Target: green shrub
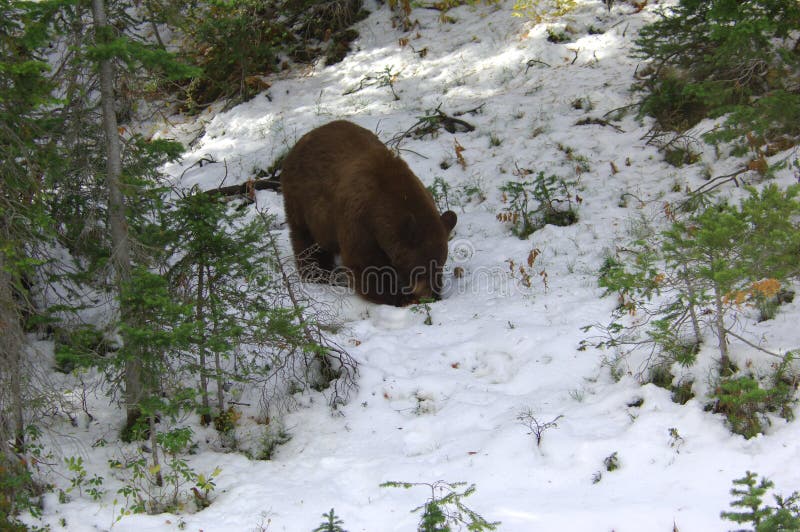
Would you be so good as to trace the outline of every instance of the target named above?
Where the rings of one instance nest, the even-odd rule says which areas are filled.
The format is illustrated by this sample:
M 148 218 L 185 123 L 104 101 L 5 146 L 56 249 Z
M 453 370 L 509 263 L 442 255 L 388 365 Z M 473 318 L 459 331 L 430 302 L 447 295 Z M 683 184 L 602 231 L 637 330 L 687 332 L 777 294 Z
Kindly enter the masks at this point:
M 664 157 L 666 162 L 671 165 L 677 167 L 681 167 L 687 164 L 694 164 L 700 160 L 700 155 L 696 153 L 692 150 L 684 147 L 669 147 L 664 149 Z
M 708 115 L 709 107 L 692 92 L 690 83 L 672 69 L 664 69 L 659 73 L 658 78 L 650 81 L 647 87 L 649 92 L 640 103 L 640 115 L 651 115 L 663 129 L 682 131 L 688 129 Z
M 238 96 L 245 100 L 257 91 L 248 81 L 253 76 L 277 71 L 280 52 L 293 46 L 296 40 L 284 23 L 278 21 L 273 3 L 262 0 L 212 0 L 205 6 L 192 11 L 188 21 L 189 27 L 188 35 L 191 41 L 192 58 L 203 68 L 204 74 L 195 80 L 190 89 L 192 99 L 199 103 L 209 102 L 222 97 Z
M 672 401 L 678 404 L 684 404 L 694 397 L 694 393 L 692 389 L 693 384 L 693 380 L 689 379 L 681 379 L 678 383 L 674 384 L 674 377 L 669 367 L 669 363 L 661 363 L 649 367 L 648 382 L 660 387 L 671 391 L 671 397 Z
M 691 380 L 681 380 L 678 384 L 671 387 L 672 395 L 671 394 L 672 401 L 678 404 L 684 404 L 694 397 L 694 393 L 692 389 L 693 381 Z
M 800 96 L 794 88 L 800 80 L 800 59 L 792 32 L 800 25 L 800 4 L 794 0 L 757 0 L 745 2 L 735 2 L 728 0 L 682 0 L 675 6 L 661 10 L 659 19 L 642 29 L 636 43 L 635 55 L 652 61 L 651 75 L 641 85 L 647 92 L 641 102 L 641 113 L 654 116 L 663 129 L 685 130 L 707 116 L 728 116 L 723 127 L 708 136 L 711 141 L 739 140 L 741 144 L 756 138 L 765 141 L 783 135 L 797 137 L 800 133 Z
M 102 332 L 95 327 L 87 324 L 55 335 L 54 355 L 57 369 L 66 373 L 70 372 L 76 368 L 86 367 L 96 364 L 101 356 L 109 350 L 109 345 Z
M 467 507 L 461 500 L 475 492 L 475 485 L 471 485 L 460 491 L 462 487 L 467 486 L 465 482 L 450 483 L 442 481 L 431 483 L 419 483 L 397 482 L 392 481 L 383 483 L 379 486 L 409 489 L 415 487 L 427 487 L 431 493 L 430 498 L 422 505 L 412 510 L 413 513 L 422 510 L 422 514 L 418 527 L 418 532 L 452 532 L 454 526 L 466 525 L 468 531 L 478 532 L 496 530 L 500 523 L 487 521 L 473 510 Z
M 96 502 L 101 500 L 106 490 L 102 486 L 104 482 L 104 478 L 96 474 L 87 479 L 88 474 L 84 466 L 82 457 L 76 457 L 72 456 L 64 459 L 68 470 L 73 474 L 70 478 L 70 487 L 64 490 L 64 496 L 76 490 L 81 496 L 85 490 L 92 500 Z
M 497 220 L 512 224 L 512 232 L 521 239 L 525 239 L 531 234 L 545 225 L 567 226 L 576 223 L 578 219 L 575 196 L 573 189 L 574 183 L 553 175 L 545 176 L 544 172 L 539 172 L 532 180 L 509 181 L 499 188 L 503 194 L 503 202 L 507 205 L 504 211 L 497 215 Z M 529 175 L 532 171 L 519 168 L 516 172 L 519 178 Z
M 431 194 L 439 210 L 443 212 L 451 209 L 450 197 L 451 191 L 451 186 L 443 177 L 436 176 L 431 186 L 426 187 Z
M 619 457 L 618 459 L 618 454 L 616 451 L 604 458 L 603 462 L 607 472 L 612 472 L 620 468 Z
M 27 464 L 39 462 L 46 463 L 53 460 L 52 454 L 45 452 L 43 445 L 38 442 L 42 431 L 35 425 L 29 425 L 24 429 L 25 436 L 24 457 L 20 455 L 19 448 L 13 448 L 9 446 L 7 441 L 0 441 L 0 530 L 12 532 L 23 532 L 43 530 L 38 527 L 29 528 L 16 517 L 20 514 L 26 512 L 37 519 L 42 516 L 41 496 L 46 489 L 51 489 L 51 486 L 42 484 L 34 475 L 35 471 Z
M 564 30 L 559 30 L 548 28 L 547 31 L 547 41 L 556 44 L 568 42 L 572 41 L 572 36 L 568 32 Z
M 773 379 L 773 384 L 768 388 L 763 388 L 757 379 L 751 376 L 742 376 L 734 378 L 723 378 L 715 389 L 712 396 L 714 400 L 713 412 L 725 414 L 732 431 L 749 439 L 764 431 L 765 426 L 770 423 L 766 416 L 766 412 L 775 412 L 789 420 L 793 418 L 792 404 L 795 389 L 777 378 Z M 787 367 L 793 357 L 789 353 L 780 367 Z
M 34 483 L 29 470 L 20 462 L 0 452 L 0 530 L 12 532 L 27 532 L 28 528 L 15 517 L 18 513 L 24 511 L 31 511 L 38 516 L 38 509 L 34 501 Z
M 800 530 L 800 494 L 794 492 L 788 497 L 774 495 L 776 506 L 768 506 L 763 503 L 763 498 L 768 491 L 774 487 L 774 483 L 766 478 L 757 483 L 757 474 L 748 471 L 745 477 L 733 481 L 734 486 L 730 493 L 736 498 L 730 503 L 734 510 L 721 512 L 721 517 L 739 524 L 751 524 L 754 532 L 770 532 L 796 530 Z
M 280 0 L 276 2 L 265 0 L 212 0 L 201 5 L 194 4 L 180 23 L 188 38 L 183 52 L 203 69 L 203 74 L 195 79 L 187 90 L 190 103 L 201 104 L 228 97 L 245 100 L 268 87 L 259 77 L 284 69 L 282 61 L 288 59 L 303 63 L 312 61 L 319 57 L 325 57 L 328 65 L 340 61 L 350 49 L 350 43 L 359 36 L 350 26 L 368 14 L 362 8 L 362 0 Z
M 715 399 L 714 412 L 725 414 L 733 432 L 749 438 L 763 432 L 763 412 L 770 393 L 761 388 L 757 380 L 751 377 L 740 377 L 735 379 L 723 380 L 715 389 L 713 397 Z
M 145 447 L 138 447 L 137 454 L 130 456 L 123 456 L 121 460 L 113 459 L 109 460 L 109 467 L 122 477 L 123 486 L 116 491 L 125 498 L 125 503 L 116 520 L 132 513 L 144 513 L 155 514 L 165 512 L 177 512 L 185 509 L 187 503 L 193 503 L 198 510 L 209 506 L 216 486 L 214 480 L 222 471 L 217 467 L 209 474 L 197 473 L 188 463 L 183 456 L 192 445 L 192 429 L 185 427 L 159 432 L 151 441 L 157 441 L 160 452 L 160 459 L 145 454 Z

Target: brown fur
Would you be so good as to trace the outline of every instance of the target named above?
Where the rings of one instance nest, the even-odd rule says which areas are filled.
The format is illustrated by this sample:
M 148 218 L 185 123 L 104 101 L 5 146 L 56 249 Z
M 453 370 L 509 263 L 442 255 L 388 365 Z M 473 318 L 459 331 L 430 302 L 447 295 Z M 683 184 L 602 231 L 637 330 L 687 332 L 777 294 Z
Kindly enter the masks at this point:
M 330 271 L 334 266 L 334 256 L 338 253 L 356 291 L 370 301 L 401 306 L 426 297 L 438 297 L 441 286 L 441 272 L 447 257 L 447 239 L 457 220 L 455 213 L 448 211 L 440 216 L 430 193 L 402 160 L 396 156 L 370 131 L 346 121 L 334 121 L 305 134 L 288 154 L 283 164 L 281 179 L 286 214 L 293 248 L 302 275 L 306 280 L 315 268 Z

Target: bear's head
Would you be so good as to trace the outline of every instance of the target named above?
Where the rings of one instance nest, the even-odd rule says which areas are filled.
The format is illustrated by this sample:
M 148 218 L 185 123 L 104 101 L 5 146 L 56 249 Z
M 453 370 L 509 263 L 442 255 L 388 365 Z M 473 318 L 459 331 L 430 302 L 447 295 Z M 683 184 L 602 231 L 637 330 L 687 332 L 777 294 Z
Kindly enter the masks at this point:
M 443 286 L 443 270 L 448 254 L 448 241 L 450 233 L 457 223 L 457 215 L 452 211 L 446 211 L 432 220 L 409 220 L 405 226 L 413 246 L 394 257 L 392 262 L 397 270 L 398 282 L 400 289 L 400 306 L 417 303 L 426 299 L 440 299 Z

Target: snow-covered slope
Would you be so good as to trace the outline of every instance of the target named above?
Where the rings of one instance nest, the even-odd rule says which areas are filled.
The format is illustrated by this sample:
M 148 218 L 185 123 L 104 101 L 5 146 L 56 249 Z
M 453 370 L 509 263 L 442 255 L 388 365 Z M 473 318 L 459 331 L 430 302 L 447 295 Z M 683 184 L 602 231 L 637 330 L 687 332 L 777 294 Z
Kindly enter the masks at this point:
M 784 493 L 799 488 L 800 424 L 776 420 L 765 435 L 749 440 L 731 434 L 720 415 L 703 412 L 703 396 L 682 406 L 671 402 L 669 391 L 637 382 L 638 362 L 617 382 L 603 361 L 613 353 L 579 348 L 586 324 L 607 323 L 615 299 L 602 297 L 596 277 L 603 260 L 625 237 L 632 218 L 642 213 L 657 220 L 661 202 L 680 198 L 683 188 L 701 185 L 703 172 L 726 174 L 734 163 L 706 149 L 702 163 L 678 169 L 665 163 L 661 154 L 642 140 L 650 125 L 628 114 L 612 126 L 574 124 L 635 102 L 630 90 L 637 63 L 629 54 L 637 30 L 653 17 L 654 1 L 641 14 L 622 1 L 609 12 L 601 0 L 578 0 L 578 9 L 558 20 L 536 25 L 511 15 L 512 1 L 450 10 L 455 24 L 439 23 L 437 10 L 415 9 L 412 16 L 420 25 L 407 35 L 393 28 L 385 5 L 359 24 L 357 50 L 332 68 L 319 67 L 273 80 L 269 92 L 226 112 L 209 111 L 194 122 L 164 128 L 157 133 L 192 143 L 182 162 L 165 169 L 185 186 L 216 187 L 227 171 L 226 185 L 241 182 L 267 167 L 309 129 L 334 119 L 349 119 L 390 139 L 439 106 L 447 115 L 480 107 L 480 113 L 459 116 L 475 126 L 474 132 L 402 140 L 402 156 L 428 186 L 438 177 L 451 185 L 459 219 L 451 246 L 451 266 L 464 268 L 464 277 L 452 280 L 446 299 L 431 305 L 432 325 L 425 325 L 423 313 L 366 304 L 350 296 L 340 303 L 341 330 L 336 337 L 360 363 L 359 390 L 333 415 L 321 396 L 308 396 L 283 422 L 291 438 L 270 461 L 252 461 L 240 455 L 213 452 L 207 444 L 189 462 L 198 471 L 221 469 L 212 506 L 195 514 L 123 517 L 112 528 L 121 531 L 189 530 L 194 531 L 310 531 L 322 521 L 321 514 L 333 507 L 349 532 L 414 531 L 420 515 L 410 513 L 430 495 L 423 487 L 404 490 L 378 487 L 384 481 L 475 483 L 477 492 L 463 502 L 506 531 L 647 530 L 713 531 L 730 528 L 718 515 L 729 506 L 731 481 L 750 469 L 771 478 Z M 520 167 L 577 181 L 579 222 L 569 227 L 548 226 L 523 241 L 495 217 L 504 207 L 499 189 Z M 48 497 L 44 518 L 57 530 L 84 531 L 109 529 L 120 509 L 112 493 L 118 486 L 104 464 L 114 449 L 89 447 L 102 433 L 113 437 L 117 421 L 102 397 L 95 399 L 100 419 L 65 440 L 64 455 L 82 454 L 93 471 L 105 476 L 109 494 L 98 504 L 76 495 L 67 505 Z M 800 312 L 796 303 L 786 306 L 763 330 L 770 347 L 786 350 L 798 339 L 792 332 Z M 389 87 L 372 86 L 346 96 L 365 76 L 396 72 L 396 100 Z M 523 266 L 533 249 L 538 249 L 529 288 L 510 276 L 508 260 Z M 560 418 L 544 433 L 540 447 L 518 416 L 528 410 L 542 423 Z M 283 217 L 281 197 L 273 192 L 258 192 L 257 205 Z M 548 27 L 575 35 L 571 42 L 556 44 L 547 41 Z M 742 362 L 757 355 L 736 344 L 732 355 Z M 486 198 L 456 196 L 467 187 L 480 187 Z M 603 460 L 616 452 L 620 468 L 607 472 Z M 227 164 L 191 166 L 205 156 Z M 457 163 L 455 142 L 463 146 L 464 167 Z M 794 179 L 787 170 L 777 178 L 784 185 Z M 620 207 L 624 192 L 637 197 Z M 279 237 L 290 254 L 285 227 Z

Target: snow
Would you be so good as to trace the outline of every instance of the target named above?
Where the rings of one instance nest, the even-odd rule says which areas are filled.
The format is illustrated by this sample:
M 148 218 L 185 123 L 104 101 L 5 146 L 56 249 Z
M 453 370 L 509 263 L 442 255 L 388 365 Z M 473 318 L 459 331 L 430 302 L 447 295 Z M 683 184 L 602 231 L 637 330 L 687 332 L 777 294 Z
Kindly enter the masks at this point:
M 641 215 L 661 224 L 661 203 L 681 198 L 683 188 L 702 185 L 702 173 L 727 174 L 734 162 L 705 147 L 701 163 L 679 169 L 668 165 L 656 148 L 642 140 L 651 123 L 628 114 L 618 123 L 623 132 L 597 125 L 575 126 L 580 118 L 595 118 L 636 101 L 630 89 L 638 62 L 629 55 L 637 31 L 664 2 L 651 2 L 640 14 L 621 1 L 609 12 L 600 0 L 579 0 L 577 9 L 559 20 L 536 25 L 511 16 L 512 1 L 463 7 L 449 11 L 456 24 L 440 24 L 437 11 L 417 8 L 411 13 L 420 26 L 406 35 L 392 27 L 387 7 L 372 6 L 373 14 L 358 25 L 357 50 L 336 66 L 311 68 L 274 78 L 269 92 L 222 113 L 211 108 L 194 122 L 161 127 L 154 133 L 192 143 L 183 160 L 164 169 L 185 187 L 241 183 L 270 164 L 309 129 L 339 117 L 356 122 L 388 141 L 438 106 L 448 114 L 483 106 L 481 114 L 460 116 L 477 127 L 474 132 L 402 140 L 402 156 L 426 185 L 441 176 L 454 190 L 480 181 L 487 200 L 473 199 L 457 206 L 459 219 L 451 245 L 450 269 L 460 265 L 466 274 L 452 281 L 443 300 L 431 305 L 432 326 L 413 310 L 371 305 L 348 295 L 336 305 L 343 328 L 334 337 L 359 362 L 359 387 L 344 407 L 332 413 L 321 394 L 307 394 L 281 424 L 291 436 L 270 461 L 253 461 L 239 454 L 218 452 L 216 432 L 193 425 L 201 446 L 188 462 L 199 473 L 221 468 L 211 506 L 196 513 L 127 516 L 115 522 L 123 499 L 114 493 L 121 483 L 105 463 L 120 452 L 116 446 L 90 447 L 101 436 L 113 441 L 122 415 L 99 393 L 90 403 L 95 420 L 63 429 L 61 454 L 84 456 L 89 473 L 104 476 L 107 495 L 97 503 L 75 493 L 67 504 L 48 494 L 42 519 L 56 530 L 167 531 L 310 531 L 322 521 L 321 514 L 333 507 L 348 531 L 414 531 L 420 515 L 409 512 L 426 501 L 429 490 L 380 488 L 382 481 L 475 483 L 478 491 L 463 502 L 505 531 L 560 530 L 650 530 L 713 531 L 731 528 L 718 514 L 729 507 L 731 481 L 750 470 L 771 478 L 783 494 L 800 487 L 799 451 L 800 425 L 775 418 L 765 434 L 749 440 L 730 433 L 722 416 L 705 412 L 703 394 L 681 406 L 671 401 L 669 391 L 636 380 L 641 360 L 631 359 L 621 380 L 615 382 L 605 361 L 614 353 L 579 347 L 587 324 L 607 323 L 616 301 L 597 286 L 597 272 L 604 258 L 626 239 L 631 220 Z M 579 180 L 579 223 L 569 227 L 547 226 L 522 241 L 494 216 L 503 209 L 499 187 L 512 178 L 516 166 Z M 774 321 L 747 326 L 774 350 L 797 347 L 795 327 L 800 311 L 797 302 L 784 306 Z M 366 75 L 386 71 L 398 72 L 396 101 L 388 87 L 370 87 L 345 96 Z M 507 259 L 523 265 L 532 249 L 539 249 L 529 289 L 508 275 Z M 541 446 L 517 418 L 527 410 L 543 423 L 563 416 L 543 434 Z M 707 346 L 696 369 L 698 391 L 706 390 L 714 354 Z M 732 344 L 733 359 L 768 366 L 769 360 L 745 345 Z M 280 195 L 261 190 L 256 205 L 284 218 Z M 562 45 L 547 42 L 547 27 L 573 31 L 577 40 Z M 585 159 L 590 169 L 579 174 L 564 148 Z M 603 459 L 617 452 L 620 469 L 606 472 Z M 464 147 L 465 169 L 455 163 L 454 139 Z M 286 227 L 277 230 L 286 255 L 290 255 Z M 776 178 L 783 186 L 796 179 L 785 169 Z M 192 165 L 207 156 L 226 164 Z M 589 26 L 606 30 L 600 35 L 587 35 Z M 635 195 L 619 206 L 623 193 Z M 490 134 L 502 142 L 492 147 Z

